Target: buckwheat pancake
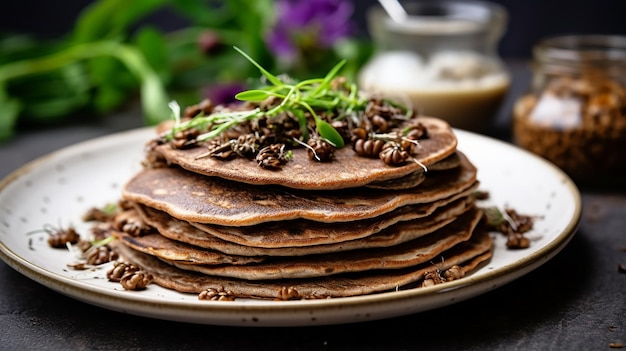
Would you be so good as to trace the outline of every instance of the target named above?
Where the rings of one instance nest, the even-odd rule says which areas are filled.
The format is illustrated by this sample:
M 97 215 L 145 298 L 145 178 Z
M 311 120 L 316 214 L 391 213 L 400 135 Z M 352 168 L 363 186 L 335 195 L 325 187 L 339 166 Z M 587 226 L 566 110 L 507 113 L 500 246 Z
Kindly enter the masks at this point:
M 403 190 L 386 190 L 355 188 L 332 191 L 308 191 L 278 186 L 252 186 L 215 177 L 208 177 L 177 168 L 164 168 L 144 169 L 134 176 L 122 189 L 122 198 L 135 202 L 164 211 L 174 217 L 192 222 L 207 223 L 228 226 L 248 226 L 270 221 L 281 221 L 299 218 L 328 223 L 353 221 L 376 217 L 405 205 L 433 202 L 451 196 L 471 187 L 476 183 L 476 168 L 462 155 L 460 167 L 445 171 L 438 172 L 428 177 L 419 187 Z
M 209 234 L 230 242 L 242 245 L 263 248 L 302 247 L 338 243 L 349 241 L 366 237 L 381 231 L 399 222 L 409 221 L 425 223 L 434 222 L 457 216 L 463 212 L 473 203 L 473 199 L 465 195 L 465 197 L 449 198 L 430 204 L 410 205 L 399 208 L 387 214 L 371 219 L 350 222 L 326 223 L 303 220 L 296 220 L 276 222 L 271 222 L 245 227 L 219 226 L 201 223 L 190 222 L 190 224 Z
M 415 187 L 422 183 L 426 178 L 426 174 L 422 169 L 402 177 L 383 181 L 377 181 L 366 184 L 365 187 L 370 188 L 394 190 L 407 189 Z M 449 156 L 428 166 L 428 171 L 439 171 L 452 169 L 460 166 L 462 161 L 456 152 Z
M 234 297 L 243 297 L 263 299 L 311 299 L 354 296 L 403 289 L 412 288 L 423 279 L 426 272 L 444 271 L 455 265 L 459 265 L 466 274 L 474 270 L 482 263 L 488 260 L 491 256 L 492 240 L 488 234 L 478 230 L 470 240 L 462 243 L 439 255 L 430 262 L 404 269 L 388 270 L 377 270 L 352 274 L 344 274 L 304 279 L 292 279 L 261 281 L 250 281 L 232 278 L 211 276 L 179 269 L 151 256 L 135 251 L 116 241 L 111 244 L 124 259 L 134 263 L 153 276 L 154 282 L 162 287 L 176 290 L 180 292 L 197 294 L 208 289 L 228 291 Z
M 226 161 L 209 157 L 200 157 L 208 152 L 205 148 L 175 149 L 166 144 L 158 146 L 155 151 L 160 154 L 169 162 L 196 173 L 223 178 L 238 182 L 259 185 L 274 184 L 297 189 L 320 190 L 324 189 L 328 190 L 362 186 L 372 182 L 399 178 L 417 171 L 422 171 L 422 165 L 428 166 L 446 158 L 456 151 L 457 139 L 449 125 L 443 120 L 427 117 L 419 117 L 415 119 L 422 123 L 428 131 L 428 138 L 420 140 L 418 152 L 414 157 L 416 162 L 408 162 L 402 166 L 389 166 L 377 158 L 359 157 L 350 147 L 344 147 L 336 150 L 332 162 L 314 162 L 309 158 L 307 149 L 303 148 L 294 149 L 292 159 L 278 171 L 261 170 L 256 163 L 244 158 L 237 158 Z
M 470 238 L 481 217 L 481 211 L 474 209 L 461 216 L 450 224 L 438 229 L 433 233 L 405 243 L 389 247 L 346 251 L 326 254 L 276 258 L 255 264 L 239 265 L 195 265 L 165 260 L 181 269 L 196 271 L 204 274 L 237 278 L 251 280 L 259 280 L 318 277 L 349 272 L 360 272 L 377 269 L 399 269 L 427 262 L 444 251 Z
M 173 262 L 184 262 L 192 264 L 228 264 L 235 265 L 262 262 L 265 258 L 261 256 L 242 256 L 230 255 L 220 252 L 214 250 L 204 249 L 199 250 L 198 247 L 169 239 L 157 233 L 147 234 L 140 236 L 133 236 L 123 232 L 111 231 L 111 234 L 128 246 L 138 251 Z
M 284 86 L 261 68 L 261 72 L 274 83 L 269 95 L 257 90 L 238 93 L 241 103 L 215 106 L 209 99 L 183 109 L 174 102 L 169 104 L 174 120 L 158 127 L 157 133 L 146 145 L 143 167 L 122 187 L 118 211 L 105 219 L 114 238 L 110 245 L 125 259 L 139 266 L 116 265 L 124 289 L 146 288 L 125 284 L 139 276 L 146 284 L 153 278 L 157 284 L 183 292 L 200 293 L 199 299 L 214 298 L 217 290 L 222 298 L 239 297 L 293 299 L 351 296 L 419 286 L 428 272 L 427 285 L 460 278 L 491 257 L 492 241 L 479 224 L 483 217 L 473 195 L 479 184 L 476 167 L 457 149 L 457 139 L 450 125 L 441 119 L 417 115 L 413 109 L 380 97 L 359 93 L 355 85 L 336 75 L 341 64 L 323 78 L 304 81 L 294 86 Z M 259 65 L 238 49 L 252 64 Z
M 428 170 L 431 171 L 441 171 L 456 168 L 461 166 L 461 157 L 459 153 L 455 152 L 449 156 L 433 164 L 429 165 Z
M 178 220 L 162 212 L 147 208 L 140 209 L 147 224 L 153 227 L 164 237 L 176 242 L 184 242 L 201 249 L 207 249 L 237 256 L 298 256 L 345 251 L 359 249 L 392 246 L 429 234 L 453 221 L 457 217 L 471 208 L 461 199 L 449 205 L 450 207 L 447 211 L 427 219 L 406 222 L 390 227 L 379 233 L 360 239 L 334 242 L 330 241 L 326 244 L 292 247 L 288 246 L 267 248 L 239 244 L 224 240 L 196 228 L 187 222 Z M 132 238 L 133 242 L 148 247 L 163 246 L 165 242 L 153 243 L 148 239 L 141 238 Z M 284 240 L 286 245 L 290 244 L 288 240 Z
M 399 178 L 386 180 L 382 181 L 376 181 L 365 185 L 364 187 L 378 189 L 395 190 L 408 189 L 416 187 L 422 183 L 426 180 L 426 174 L 421 170 L 409 174 Z

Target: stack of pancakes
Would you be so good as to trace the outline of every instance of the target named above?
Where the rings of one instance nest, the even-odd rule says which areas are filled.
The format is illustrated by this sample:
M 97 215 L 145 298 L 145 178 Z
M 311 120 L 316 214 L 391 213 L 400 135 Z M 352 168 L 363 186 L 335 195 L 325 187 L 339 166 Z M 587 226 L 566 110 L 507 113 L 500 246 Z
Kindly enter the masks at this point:
M 202 148 L 176 149 L 165 143 L 152 150 L 168 161 L 164 167 L 145 167 L 125 185 L 121 196 L 135 206 L 130 211 L 151 229 L 139 236 L 119 231 L 114 246 L 121 255 L 152 275 L 156 284 L 183 292 L 222 291 L 231 296 L 270 299 L 304 299 L 352 296 L 421 286 L 425 276 L 435 274 L 443 281 L 453 279 L 444 273 L 454 266 L 457 279 L 491 257 L 492 244 L 489 236 L 477 227 L 482 215 L 475 205 L 472 194 L 478 187 L 475 168 L 463 153 L 456 149 L 457 139 L 447 123 L 434 118 L 417 117 L 428 129 L 428 138 L 420 141 L 420 151 L 412 161 L 400 166 L 389 166 L 379 160 L 357 156 L 350 147 L 338 148 L 331 163 L 310 161 L 306 149 L 293 149 L 293 158 L 278 170 L 264 170 L 248 159 L 223 160 L 200 156 L 207 151 Z

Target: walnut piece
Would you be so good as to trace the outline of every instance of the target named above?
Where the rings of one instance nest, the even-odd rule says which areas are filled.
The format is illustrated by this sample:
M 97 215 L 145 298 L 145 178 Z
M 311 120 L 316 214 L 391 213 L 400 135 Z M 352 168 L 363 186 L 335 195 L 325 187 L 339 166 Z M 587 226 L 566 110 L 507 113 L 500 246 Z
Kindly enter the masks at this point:
M 122 286 L 125 290 L 133 290 L 137 291 L 146 289 L 147 285 L 151 283 L 153 279 L 151 275 L 143 271 L 136 271 L 127 273 L 121 278 L 120 282 Z
M 199 293 L 198 298 L 200 300 L 223 301 L 234 301 L 235 295 L 232 291 L 226 290 L 222 285 L 216 289 L 214 288 L 208 288 Z
M 136 272 L 140 270 L 136 265 L 129 263 L 125 262 L 115 261 L 112 269 L 107 272 L 107 280 L 114 282 L 120 282 L 123 276 L 127 274 Z
M 283 286 L 278 290 L 277 295 L 277 300 L 289 300 L 301 298 L 301 297 L 298 291 L 293 287 L 289 287 Z

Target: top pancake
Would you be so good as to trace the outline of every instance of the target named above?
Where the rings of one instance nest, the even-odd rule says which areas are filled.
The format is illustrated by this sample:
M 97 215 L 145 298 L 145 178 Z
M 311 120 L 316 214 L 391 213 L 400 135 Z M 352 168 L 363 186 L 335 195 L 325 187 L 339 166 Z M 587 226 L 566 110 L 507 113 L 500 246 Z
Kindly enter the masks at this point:
M 305 191 L 275 186 L 254 186 L 213 177 L 207 177 L 175 168 L 145 169 L 134 176 L 125 186 L 122 191 L 123 198 L 166 212 L 176 218 L 192 222 L 207 223 L 228 226 L 246 226 L 273 221 L 281 221 L 299 218 L 328 223 L 352 221 L 376 217 L 405 205 L 429 203 L 457 194 L 473 186 L 476 181 L 476 169 L 461 153 L 461 167 L 432 174 L 417 188 L 405 190 L 347 189 L 336 191 Z
M 263 185 L 273 184 L 293 188 L 308 190 L 328 190 L 363 186 L 369 183 L 383 181 L 402 177 L 414 172 L 422 172 L 422 166 L 416 162 L 408 162 L 402 166 L 389 166 L 377 158 L 369 158 L 357 156 L 349 145 L 336 150 L 332 162 L 317 162 L 310 159 L 305 148 L 293 149 L 293 158 L 279 170 L 268 170 L 260 168 L 256 162 L 243 158 L 237 158 L 226 161 L 210 157 L 199 157 L 207 152 L 207 148 L 199 147 L 184 150 L 172 148 L 168 143 L 156 147 L 156 152 L 160 153 L 169 162 L 175 164 L 195 173 L 227 179 L 248 184 Z M 456 151 L 457 139 L 449 125 L 440 119 L 418 116 L 417 120 L 427 128 L 428 138 L 419 141 L 419 152 L 414 156 L 415 160 L 426 166 L 444 159 Z

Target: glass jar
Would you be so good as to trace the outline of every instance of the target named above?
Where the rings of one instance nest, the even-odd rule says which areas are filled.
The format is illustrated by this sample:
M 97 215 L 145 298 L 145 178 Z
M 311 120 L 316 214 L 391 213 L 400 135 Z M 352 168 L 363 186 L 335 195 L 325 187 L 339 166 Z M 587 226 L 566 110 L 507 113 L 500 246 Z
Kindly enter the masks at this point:
M 368 27 L 376 49 L 373 58 L 359 72 L 358 82 L 362 90 L 409 103 L 421 114 L 441 118 L 449 122 L 453 127 L 480 132 L 488 131 L 510 84 L 510 77 L 497 53 L 497 45 L 505 29 L 508 17 L 505 9 L 494 3 L 471 1 L 406 1 L 401 3 L 409 16 L 403 21 L 394 21 L 380 7 L 372 7 L 368 13 Z
M 626 175 L 626 37 L 613 36 L 583 35 L 548 38 L 536 44 L 533 51 L 534 61 L 531 92 L 518 99 L 514 106 L 513 117 L 513 135 L 517 144 L 549 160 L 569 174 L 578 183 L 595 183 Z

